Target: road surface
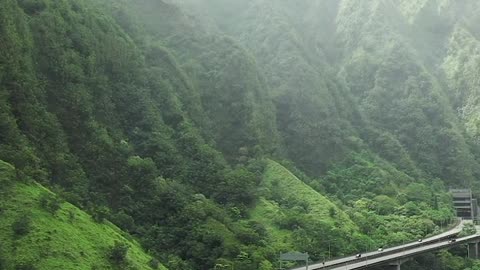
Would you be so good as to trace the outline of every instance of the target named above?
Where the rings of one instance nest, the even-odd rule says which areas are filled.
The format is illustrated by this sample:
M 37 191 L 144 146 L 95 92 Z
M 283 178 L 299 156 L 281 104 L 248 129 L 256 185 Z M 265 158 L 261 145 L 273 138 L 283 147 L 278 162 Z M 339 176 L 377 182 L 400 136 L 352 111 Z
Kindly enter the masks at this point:
M 362 253 L 362 258 L 356 258 L 355 255 L 345 257 L 328 261 L 323 264 L 322 262 L 313 264 L 309 266 L 309 270 L 320 269 L 356 269 L 354 268 L 345 268 L 345 266 L 358 261 L 363 261 L 361 266 L 365 266 L 366 261 L 372 261 L 380 259 L 386 257 L 394 256 L 403 252 L 412 250 L 415 248 L 425 246 L 430 246 L 430 244 L 440 241 L 450 236 L 458 234 L 462 229 L 465 221 L 460 221 L 458 225 L 451 229 L 443 233 L 427 238 L 423 239 L 421 243 L 417 241 L 389 248 L 385 248 L 382 252 L 374 251 L 366 253 Z M 306 270 L 306 266 L 290 269 L 293 270 Z M 341 265 L 341 268 L 334 267 Z M 378 254 L 384 254 L 384 256 L 380 255 Z

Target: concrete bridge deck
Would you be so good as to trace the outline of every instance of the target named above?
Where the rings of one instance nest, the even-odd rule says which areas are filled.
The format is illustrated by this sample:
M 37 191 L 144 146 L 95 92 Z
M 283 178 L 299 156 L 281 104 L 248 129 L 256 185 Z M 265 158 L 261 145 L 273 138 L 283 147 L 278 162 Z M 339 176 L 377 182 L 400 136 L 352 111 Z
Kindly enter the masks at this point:
M 377 251 L 363 253 L 361 258 L 356 258 L 356 256 L 349 256 L 329 261 L 312 264 L 308 268 L 309 270 L 322 269 L 340 270 L 357 269 L 366 268 L 370 266 L 374 266 L 391 263 L 397 263 L 401 260 L 420 254 L 461 244 L 480 241 L 480 235 L 474 235 L 461 238 L 452 243 L 448 243 L 448 239 L 458 234 L 462 229 L 465 222 L 461 221 L 457 226 L 445 232 L 425 239 L 421 242 L 413 242 L 385 249 L 381 252 Z M 306 270 L 305 266 L 292 269 L 293 270 Z

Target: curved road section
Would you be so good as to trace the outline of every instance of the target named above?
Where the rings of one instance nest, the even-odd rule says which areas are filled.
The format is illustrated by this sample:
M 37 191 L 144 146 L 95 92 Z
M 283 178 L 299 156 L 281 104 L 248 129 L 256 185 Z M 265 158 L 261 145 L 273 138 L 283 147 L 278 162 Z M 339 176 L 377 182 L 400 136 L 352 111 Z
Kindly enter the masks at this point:
M 338 266 L 327 269 L 334 270 L 349 270 L 365 268 L 365 267 L 386 264 L 390 262 L 396 262 L 402 259 L 415 256 L 420 254 L 438 250 L 461 244 L 467 244 L 467 243 L 480 240 L 480 235 L 477 234 L 457 239 L 455 242 L 444 241 L 433 243 L 426 246 L 422 246 L 409 249 L 402 252 L 392 254 L 362 261 L 348 264 L 345 266 Z M 311 269 L 323 269 L 321 268 L 308 268 Z
M 413 242 L 389 248 L 385 248 L 382 252 L 377 251 L 362 253 L 362 257 L 358 258 L 355 256 L 349 256 L 329 261 L 312 264 L 307 268 L 310 270 L 320 269 L 339 270 L 364 268 L 366 266 L 372 266 L 389 262 L 431 251 L 444 248 L 448 246 L 457 245 L 480 238 L 480 235 L 474 235 L 462 238 L 453 243 L 448 243 L 446 239 L 456 235 L 461 231 L 465 222 L 461 220 L 458 225 L 451 229 L 445 232 L 425 239 L 421 242 Z M 290 270 L 306 270 L 306 266 L 302 267 L 296 268 Z

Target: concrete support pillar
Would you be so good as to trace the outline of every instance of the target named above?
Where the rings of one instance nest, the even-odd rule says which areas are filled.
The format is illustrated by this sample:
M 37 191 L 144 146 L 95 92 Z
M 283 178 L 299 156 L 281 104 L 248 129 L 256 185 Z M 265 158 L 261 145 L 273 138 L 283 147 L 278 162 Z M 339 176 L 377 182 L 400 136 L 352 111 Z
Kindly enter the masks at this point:
M 468 243 L 468 257 L 472 259 L 478 259 L 479 257 L 479 244 L 477 243 Z
M 385 267 L 385 270 L 401 270 L 401 264 L 399 263 L 397 264 L 391 264 Z
M 409 258 L 403 258 L 399 259 L 397 261 L 391 262 L 387 265 L 383 267 L 386 270 L 401 270 L 401 265 L 407 261 L 411 259 Z
M 384 268 L 387 270 L 401 270 L 401 264 L 402 264 L 408 260 L 409 259 L 400 259 L 395 262 L 392 262 Z

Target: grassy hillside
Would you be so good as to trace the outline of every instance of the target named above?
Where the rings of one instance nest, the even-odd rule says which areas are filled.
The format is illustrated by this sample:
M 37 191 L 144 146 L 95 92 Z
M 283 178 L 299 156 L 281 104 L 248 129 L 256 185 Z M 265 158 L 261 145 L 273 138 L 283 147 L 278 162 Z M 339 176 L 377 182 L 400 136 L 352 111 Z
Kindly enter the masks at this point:
M 363 244 L 356 225 L 350 220 L 349 216 L 327 198 L 319 193 L 299 179 L 287 169 L 275 161 L 268 160 L 261 184 L 260 183 L 261 196 L 257 204 L 250 212 L 251 219 L 263 225 L 268 232 L 270 244 L 281 251 L 295 250 L 308 252 L 315 259 L 319 260 L 328 254 L 330 244 L 330 253 L 338 254 L 354 252 L 359 246 L 346 243 L 351 239 L 358 239 L 356 243 Z M 322 235 L 322 237 L 315 237 L 315 235 Z
M 301 1 L 150 0 L 0 0 L 0 159 L 14 165 L 17 171 L 2 163 L 5 184 L 16 178 L 25 182 L 0 186 L 2 237 L 8 241 L 0 242 L 0 262 L 10 269 L 18 265 L 24 269 L 34 262 L 42 269 L 95 268 L 124 268 L 125 247 L 119 244 L 112 250 L 116 239 L 131 245 L 126 256 L 130 268 L 142 268 L 150 259 L 136 254 L 136 245 L 124 239 L 115 227 L 97 222 L 67 203 L 62 203 L 43 187 L 47 187 L 98 220 L 108 219 L 124 231 L 134 234 L 149 252 L 170 269 L 210 270 L 217 264 L 234 265 L 236 270 L 272 270 L 280 251 L 295 250 L 309 252 L 313 259 L 349 254 L 374 247 L 410 241 L 439 230 L 452 216 L 451 201 L 446 186 L 473 186 L 475 193 L 480 194 L 480 144 L 477 138 L 478 79 L 478 4 L 460 4 L 454 0 L 431 0 L 419 1 L 372 0 L 367 3 L 349 0 Z M 285 167 L 267 159 L 285 160 Z
M 3 259 L 2 263 L 5 269 L 13 269 L 22 266 L 26 269 L 89 269 L 152 269 L 149 265 L 151 257 L 145 253 L 137 243 L 115 226 L 108 222 L 97 223 L 89 215 L 70 204 L 61 202 L 57 208 L 54 203 L 56 195 L 37 183 L 14 183 L 12 178 L 14 167 L 0 160 L 0 178 L 3 183 L 10 183 L 9 188 L 1 188 L 2 196 L 0 216 L 0 249 Z M 116 242 L 123 243 L 128 246 L 126 261 L 116 263 L 112 256 L 112 249 Z M 159 269 L 167 269 L 164 267 L 159 265 Z
M 292 231 L 285 229 L 280 228 L 274 221 L 279 218 L 285 218 L 285 214 L 277 203 L 271 201 L 264 198 L 260 198 L 254 209 L 250 212 L 251 219 L 264 225 L 269 234 L 271 240 L 274 245 L 284 250 L 291 250 L 295 248 L 293 244 L 292 235 Z
M 299 179 L 291 172 L 281 165 L 273 161 L 269 161 L 265 172 L 262 184 L 265 187 L 269 190 L 273 200 L 280 204 L 287 203 L 292 206 L 300 206 L 308 208 L 308 212 L 307 215 L 313 218 L 327 222 L 333 225 L 336 221 L 342 224 L 341 226 L 351 230 L 355 230 L 354 224 L 345 213 L 323 195 L 316 191 Z M 332 212 L 336 212 L 333 218 L 332 216 Z
M 394 188 L 400 192 L 395 199 L 385 196 L 376 196 L 371 199 L 363 197 L 351 197 L 353 201 L 339 207 L 331 200 L 308 185 L 279 163 L 268 160 L 260 185 L 259 200 L 249 213 L 252 220 L 263 225 L 268 234 L 268 243 L 279 252 L 295 250 L 309 253 L 313 260 L 322 260 L 330 256 L 338 256 L 350 254 L 360 251 L 373 250 L 382 246 L 389 246 L 423 237 L 428 234 L 440 230 L 440 224 L 445 224 L 452 216 L 449 205 L 451 198 L 438 195 L 435 206 L 426 205 L 430 199 L 428 189 L 423 185 L 416 183 L 411 184 L 404 188 Z M 347 177 L 344 171 L 336 171 L 335 178 L 328 177 L 320 181 L 332 181 L 338 183 L 341 187 L 342 177 Z M 382 177 L 388 182 L 393 178 L 398 182 L 400 176 L 391 171 L 383 171 Z M 372 167 L 370 172 L 360 166 L 356 169 L 374 177 L 376 170 L 383 170 L 379 167 Z M 352 186 L 362 186 L 365 179 L 349 179 Z M 433 186 L 439 185 L 438 181 Z

